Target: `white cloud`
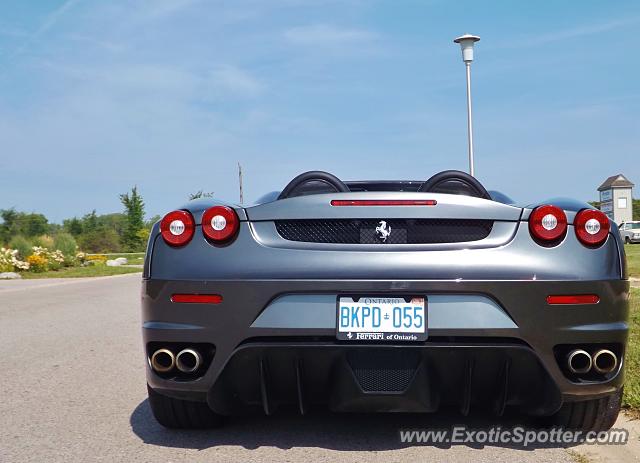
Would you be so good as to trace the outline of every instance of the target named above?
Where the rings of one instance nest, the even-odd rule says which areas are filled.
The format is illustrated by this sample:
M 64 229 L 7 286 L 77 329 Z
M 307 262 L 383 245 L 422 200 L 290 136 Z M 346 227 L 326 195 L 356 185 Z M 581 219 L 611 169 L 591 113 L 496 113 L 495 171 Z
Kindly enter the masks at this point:
M 218 97 L 229 92 L 235 95 L 250 97 L 255 96 L 262 92 L 264 87 L 262 83 L 246 71 L 234 66 L 226 64 L 215 67 L 209 74 L 209 78 L 207 84 L 209 96 Z
M 583 37 L 603 33 L 638 24 L 640 20 L 638 16 L 629 18 L 612 20 L 597 24 L 582 26 L 541 34 L 537 36 L 525 38 L 524 40 L 514 40 L 505 48 L 514 48 L 524 46 L 535 46 Z
M 251 98 L 260 95 L 266 87 L 263 83 L 246 70 L 229 64 L 220 64 L 206 71 L 173 65 L 149 63 L 104 66 L 100 65 L 93 67 L 62 64 L 51 61 L 41 61 L 38 66 L 52 77 L 57 75 L 64 79 L 72 79 L 78 84 L 89 84 L 95 88 L 100 88 L 103 93 L 114 96 L 131 96 L 154 95 L 164 100 L 179 100 L 185 102 L 196 99 L 208 101 L 232 98 Z
M 187 99 L 193 96 L 203 81 L 202 77 L 187 69 L 183 69 L 178 66 L 145 63 L 107 66 L 83 66 L 62 64 L 51 61 L 44 61 L 38 64 L 52 79 L 59 77 L 66 79 L 72 78 L 75 86 L 88 84 L 105 94 L 114 96 L 129 95 L 135 96 L 142 95 L 158 95 L 165 99 Z M 70 86 L 69 93 L 77 91 L 74 86 Z
M 332 46 L 348 44 L 370 42 L 376 38 L 376 34 L 364 29 L 350 28 L 343 28 L 327 24 L 316 24 L 312 25 L 295 27 L 286 30 L 284 34 L 286 39 L 293 43 L 303 45 L 326 46 Z

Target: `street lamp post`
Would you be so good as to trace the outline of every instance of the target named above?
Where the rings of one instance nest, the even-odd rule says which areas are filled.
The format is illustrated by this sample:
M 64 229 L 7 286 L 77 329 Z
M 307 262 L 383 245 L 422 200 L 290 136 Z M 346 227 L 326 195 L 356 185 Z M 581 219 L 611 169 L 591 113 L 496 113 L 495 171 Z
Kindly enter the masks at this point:
M 473 60 L 473 50 L 475 42 L 479 41 L 480 37 L 468 34 L 466 34 L 455 39 L 454 42 L 460 44 L 462 52 L 462 56 L 466 69 L 467 101 L 468 145 L 469 165 L 469 172 L 471 176 L 474 176 L 474 160 L 473 137 L 472 112 L 471 89 L 471 63 Z

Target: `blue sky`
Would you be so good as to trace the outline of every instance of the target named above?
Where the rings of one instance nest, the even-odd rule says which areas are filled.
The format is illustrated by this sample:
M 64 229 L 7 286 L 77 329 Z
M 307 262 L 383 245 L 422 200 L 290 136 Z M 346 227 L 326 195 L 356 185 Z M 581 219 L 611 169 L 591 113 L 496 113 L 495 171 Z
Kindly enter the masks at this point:
M 640 186 L 639 107 L 637 37 L 640 24 L 639 2 L 392 1 L 266 0 L 201 1 L 193 0 L 96 1 L 88 0 L 3 1 L 0 19 L 0 206 L 45 213 L 53 222 L 96 209 L 99 214 L 121 210 L 118 195 L 137 184 L 146 202 L 148 215 L 167 212 L 196 190 L 212 191 L 220 198 L 237 200 L 237 161 L 244 169 L 245 203 L 283 186 L 298 173 L 314 169 L 328 170 L 343 179 L 425 179 L 441 169 L 467 169 L 464 69 L 454 37 L 467 32 L 479 35 L 473 77 L 477 177 L 490 189 L 499 189 L 524 202 L 559 196 L 596 200 L 596 187 L 609 175 L 623 173 Z

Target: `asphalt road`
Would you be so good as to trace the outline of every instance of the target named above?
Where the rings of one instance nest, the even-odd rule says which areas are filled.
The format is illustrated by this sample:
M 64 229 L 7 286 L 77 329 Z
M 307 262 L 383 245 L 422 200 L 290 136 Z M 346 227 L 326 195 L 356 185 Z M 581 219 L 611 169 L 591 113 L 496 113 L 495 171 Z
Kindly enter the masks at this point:
M 104 278 L 67 280 L 0 281 L 0 462 L 35 461 L 109 461 L 171 461 L 242 462 L 249 461 L 308 462 L 317 461 L 390 462 L 471 461 L 566 462 L 575 460 L 575 451 L 557 447 L 527 448 L 473 445 L 433 446 L 401 444 L 398 437 L 398 428 L 442 427 L 466 421 L 479 428 L 492 422 L 483 416 L 467 419 L 457 416 L 437 415 L 417 416 L 395 415 L 353 416 L 317 412 L 303 418 L 296 415 L 280 414 L 272 417 L 256 416 L 233 418 L 223 429 L 193 432 L 165 430 L 154 421 L 147 403 L 139 315 L 139 274 Z

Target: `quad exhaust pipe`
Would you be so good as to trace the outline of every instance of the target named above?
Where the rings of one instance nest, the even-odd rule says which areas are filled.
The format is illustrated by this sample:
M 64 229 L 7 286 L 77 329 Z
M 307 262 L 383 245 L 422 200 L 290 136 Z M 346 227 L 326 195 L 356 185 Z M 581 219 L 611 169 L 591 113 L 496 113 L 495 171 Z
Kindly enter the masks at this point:
M 584 350 L 580 349 L 577 349 L 570 352 L 567 357 L 567 365 L 570 372 L 576 374 L 583 374 L 588 372 L 592 369 L 593 362 L 592 358 L 590 354 Z
M 618 360 L 615 354 L 611 351 L 607 349 L 599 349 L 593 356 L 593 367 L 595 371 L 602 374 L 606 374 L 611 372 L 615 370 L 618 364 Z
M 179 352 L 176 357 L 176 366 L 178 370 L 184 373 L 191 373 L 196 371 L 200 366 L 202 362 L 202 359 L 200 355 L 197 351 L 193 349 L 187 348 Z
M 161 373 L 165 373 L 170 371 L 175 367 L 176 361 L 174 354 L 170 350 L 162 348 L 155 351 L 152 355 L 150 361 L 151 366 L 156 372 Z

